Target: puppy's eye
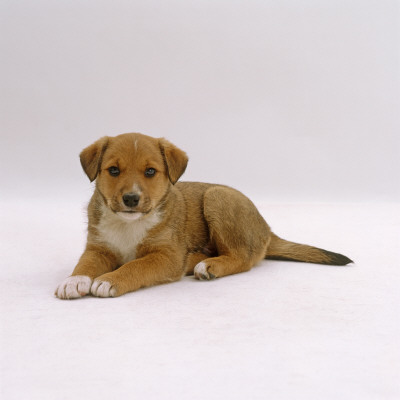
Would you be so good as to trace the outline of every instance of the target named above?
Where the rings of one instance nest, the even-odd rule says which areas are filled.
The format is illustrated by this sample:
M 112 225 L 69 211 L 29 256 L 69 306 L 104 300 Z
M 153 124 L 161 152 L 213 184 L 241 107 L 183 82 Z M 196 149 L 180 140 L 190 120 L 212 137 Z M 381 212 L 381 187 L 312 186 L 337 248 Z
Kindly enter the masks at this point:
M 153 168 L 147 168 L 145 171 L 145 176 L 148 177 L 152 177 L 156 174 L 156 170 Z
M 115 177 L 119 175 L 120 173 L 120 171 L 118 167 L 113 166 L 109 168 L 108 169 L 108 170 L 110 174 L 110 175 Z

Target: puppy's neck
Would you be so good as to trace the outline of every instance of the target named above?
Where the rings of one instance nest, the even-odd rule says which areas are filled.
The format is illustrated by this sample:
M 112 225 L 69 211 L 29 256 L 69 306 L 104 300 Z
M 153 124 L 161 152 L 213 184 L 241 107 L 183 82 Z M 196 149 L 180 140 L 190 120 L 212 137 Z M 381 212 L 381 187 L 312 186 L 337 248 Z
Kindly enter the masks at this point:
M 131 220 L 123 218 L 112 211 L 103 203 L 100 208 L 101 216 L 96 226 L 97 233 L 96 242 L 103 244 L 117 255 L 122 264 L 132 260 L 136 258 L 136 251 L 137 247 L 145 238 L 150 230 L 162 221 L 162 211 L 155 209 L 147 214 L 143 214 L 139 218 Z

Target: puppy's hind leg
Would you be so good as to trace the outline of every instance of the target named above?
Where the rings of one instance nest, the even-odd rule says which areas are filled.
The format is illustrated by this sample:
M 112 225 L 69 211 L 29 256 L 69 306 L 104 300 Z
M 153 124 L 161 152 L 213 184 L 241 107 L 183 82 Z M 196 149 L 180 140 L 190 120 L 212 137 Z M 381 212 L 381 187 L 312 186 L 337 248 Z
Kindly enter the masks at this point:
M 270 239 L 270 229 L 252 202 L 240 192 L 224 186 L 215 186 L 207 190 L 204 197 L 204 215 L 208 225 L 212 244 L 217 250 L 217 257 L 207 258 L 196 265 L 194 269 L 195 277 L 202 280 L 208 280 L 249 270 L 259 261 L 264 258 L 265 252 Z
M 193 275 L 195 266 L 208 257 L 206 254 L 199 252 L 195 253 L 193 253 L 189 254 L 186 260 L 185 270 L 185 274 L 188 275 Z
M 194 274 L 197 279 L 202 280 L 212 280 L 218 277 L 244 272 L 250 270 L 253 265 L 249 260 L 245 261 L 244 258 L 227 255 L 217 256 L 219 257 L 208 258 L 197 264 L 194 269 Z

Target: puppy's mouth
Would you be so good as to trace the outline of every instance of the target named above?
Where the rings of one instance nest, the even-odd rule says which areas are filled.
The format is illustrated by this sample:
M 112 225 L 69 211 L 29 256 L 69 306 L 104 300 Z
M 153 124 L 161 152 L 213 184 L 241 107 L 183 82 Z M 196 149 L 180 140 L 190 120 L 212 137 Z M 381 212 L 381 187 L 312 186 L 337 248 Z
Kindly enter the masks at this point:
M 114 211 L 115 213 L 116 214 L 123 219 L 131 221 L 137 220 L 144 216 L 147 213 L 140 212 L 138 211 L 128 210 L 126 211 Z
M 151 204 L 144 203 L 137 206 L 130 207 L 115 199 L 106 200 L 106 204 L 111 211 L 121 219 L 128 221 L 134 221 L 139 219 L 149 214 L 152 210 Z

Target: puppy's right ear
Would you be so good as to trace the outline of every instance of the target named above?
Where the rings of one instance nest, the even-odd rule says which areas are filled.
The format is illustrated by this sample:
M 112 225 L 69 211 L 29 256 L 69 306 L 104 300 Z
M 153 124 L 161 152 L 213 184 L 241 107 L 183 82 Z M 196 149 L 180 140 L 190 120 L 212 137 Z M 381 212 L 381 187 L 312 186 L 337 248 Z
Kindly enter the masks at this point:
M 107 147 L 109 139 L 108 137 L 102 137 L 94 143 L 83 150 L 80 154 L 80 161 L 83 169 L 89 178 L 91 182 L 95 180 L 99 172 L 103 155 Z

